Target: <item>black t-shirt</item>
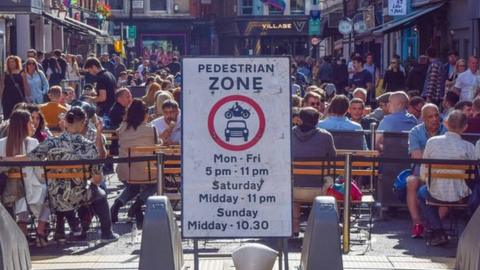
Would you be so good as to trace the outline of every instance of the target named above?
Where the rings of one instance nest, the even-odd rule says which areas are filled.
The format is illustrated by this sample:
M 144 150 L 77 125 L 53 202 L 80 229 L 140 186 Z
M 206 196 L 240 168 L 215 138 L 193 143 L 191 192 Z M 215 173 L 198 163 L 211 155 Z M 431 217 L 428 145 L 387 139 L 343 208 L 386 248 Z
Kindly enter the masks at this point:
M 126 112 L 126 108 L 124 107 L 120 104 L 116 102 L 115 103 L 109 113 L 110 123 L 109 129 L 117 129 L 120 125 Z
M 352 87 L 358 87 L 365 88 L 367 87 L 367 83 L 371 83 L 373 79 L 372 80 L 372 75 L 369 71 L 365 69 L 360 72 L 354 73 L 352 78 L 350 79 L 349 86 Z
M 99 95 L 99 90 L 106 90 L 106 100 L 103 102 L 98 102 L 97 105 L 98 111 L 98 115 L 102 116 L 108 113 L 115 102 L 115 97 L 116 82 L 115 78 L 113 74 L 106 70 L 103 70 L 97 74 L 97 81 L 96 90 Z
M 170 69 L 170 73 L 174 75 L 174 76 L 179 72 L 181 68 L 180 63 L 176 62 L 173 62 L 169 64 L 166 66 Z

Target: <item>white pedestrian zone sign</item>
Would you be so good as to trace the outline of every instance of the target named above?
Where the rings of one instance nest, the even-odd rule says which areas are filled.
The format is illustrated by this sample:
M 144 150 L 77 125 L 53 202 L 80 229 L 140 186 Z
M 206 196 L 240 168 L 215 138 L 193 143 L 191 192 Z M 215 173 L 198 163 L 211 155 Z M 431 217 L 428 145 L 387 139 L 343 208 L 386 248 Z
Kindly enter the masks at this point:
M 291 140 L 290 85 L 290 60 L 286 57 L 217 58 L 211 57 L 203 58 L 187 57 L 183 59 L 182 106 L 182 202 L 183 210 L 182 233 L 185 238 L 270 237 L 289 237 L 292 233 Z

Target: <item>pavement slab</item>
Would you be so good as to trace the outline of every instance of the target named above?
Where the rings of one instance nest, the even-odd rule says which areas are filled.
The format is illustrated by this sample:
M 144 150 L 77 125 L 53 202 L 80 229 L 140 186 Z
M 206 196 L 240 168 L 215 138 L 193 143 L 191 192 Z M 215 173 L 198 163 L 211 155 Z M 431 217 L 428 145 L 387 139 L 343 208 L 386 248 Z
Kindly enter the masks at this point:
M 427 258 L 388 256 L 361 256 L 343 255 L 344 269 L 353 270 L 355 269 L 362 270 L 454 270 L 455 258 L 449 258 L 435 257 Z M 74 255 L 58 256 L 60 257 L 46 256 L 33 256 L 33 270 L 54 270 L 58 269 L 69 270 L 98 269 L 119 269 L 138 269 L 139 255 L 100 255 L 96 256 Z M 231 258 L 200 258 L 200 270 L 235 270 L 232 259 Z M 290 269 L 296 270 L 299 264 L 300 254 L 291 254 L 289 263 Z M 185 257 L 185 263 L 188 269 L 193 269 L 193 255 L 187 254 Z M 278 269 L 276 265 L 274 269 Z

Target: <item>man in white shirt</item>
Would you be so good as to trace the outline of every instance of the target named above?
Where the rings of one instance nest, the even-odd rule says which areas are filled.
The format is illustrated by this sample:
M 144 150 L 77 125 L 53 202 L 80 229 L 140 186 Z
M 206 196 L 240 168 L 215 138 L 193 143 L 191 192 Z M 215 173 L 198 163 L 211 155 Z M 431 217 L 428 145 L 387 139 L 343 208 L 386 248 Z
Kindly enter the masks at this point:
M 152 121 L 151 123 L 155 128 L 164 145 L 177 145 L 181 143 L 181 128 L 180 113 L 179 106 L 177 102 L 173 100 L 167 100 L 162 104 L 163 116 L 160 117 Z
M 426 199 L 444 202 L 458 202 L 463 200 L 471 194 L 471 190 L 464 181 L 460 181 L 455 179 L 442 179 L 434 181 L 420 188 L 418 195 L 420 206 L 425 217 L 428 227 L 432 232 L 431 244 L 435 246 L 446 244 L 448 239 L 443 229 L 437 206 L 426 205 Z M 448 130 L 444 135 L 434 136 L 428 140 L 423 155 L 423 159 L 465 160 L 476 160 L 475 149 L 473 144 L 462 139 L 461 134 L 467 129 L 467 117 L 459 110 L 454 110 L 447 117 L 445 124 Z M 420 174 L 423 179 L 429 180 L 427 176 L 428 167 L 422 164 Z
M 460 97 L 460 101 L 472 101 L 480 85 L 480 78 L 477 72 L 478 70 L 478 66 L 479 62 L 477 56 L 470 56 L 468 63 L 468 69 L 464 72 L 458 75 L 458 77 L 455 82 L 454 90 Z
M 150 72 L 150 61 L 148 59 L 144 59 L 142 64 L 138 66 L 137 71 L 136 71 L 139 75 L 142 81 L 143 81 L 147 78 L 144 77 Z

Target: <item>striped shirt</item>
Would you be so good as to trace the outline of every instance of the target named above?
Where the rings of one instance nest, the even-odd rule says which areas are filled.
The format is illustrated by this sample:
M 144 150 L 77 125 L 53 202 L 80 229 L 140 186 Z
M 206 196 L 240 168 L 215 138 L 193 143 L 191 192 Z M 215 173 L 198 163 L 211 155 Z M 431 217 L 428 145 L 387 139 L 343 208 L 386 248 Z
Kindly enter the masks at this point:
M 423 156 L 424 159 L 464 160 L 476 160 L 475 149 L 474 145 L 467 141 L 463 140 L 459 134 L 448 131 L 443 135 L 431 137 L 427 142 Z M 435 179 L 428 187 L 430 195 L 434 198 L 441 201 L 450 202 L 458 201 L 470 195 L 471 191 L 464 181 L 461 181 L 453 179 Z M 428 166 L 422 165 L 421 168 L 421 175 L 426 176 L 427 174 Z M 434 173 L 440 173 L 444 172 L 453 173 L 453 170 L 443 170 L 437 169 Z M 460 171 L 457 173 L 464 173 Z

